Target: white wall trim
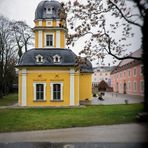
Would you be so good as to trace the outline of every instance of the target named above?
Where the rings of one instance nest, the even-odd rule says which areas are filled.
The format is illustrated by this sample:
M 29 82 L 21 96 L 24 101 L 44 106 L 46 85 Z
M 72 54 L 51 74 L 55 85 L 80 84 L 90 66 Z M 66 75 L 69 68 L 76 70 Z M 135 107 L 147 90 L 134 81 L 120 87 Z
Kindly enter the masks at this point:
M 26 69 L 22 69 L 22 106 L 26 106 L 27 104 L 27 83 L 26 80 L 27 82 L 26 76 L 27 70 Z
M 42 21 L 39 21 L 39 26 L 42 26 Z
M 32 100 L 36 101 L 36 85 L 39 84 L 43 84 L 44 86 L 44 99 L 42 100 L 46 100 L 46 83 L 44 82 L 35 82 L 33 83 L 34 91 L 34 99 Z
M 38 33 L 38 47 L 41 48 L 42 48 L 42 31 L 38 31 L 39 35 Z
M 75 93 L 74 85 L 75 87 L 74 80 L 74 76 L 75 72 L 73 68 L 71 68 L 70 71 L 70 106 L 76 105 L 75 104 L 75 94 L 74 91 Z
M 56 26 L 59 27 L 60 21 L 56 21 Z
M 56 48 L 60 48 L 60 31 L 58 29 L 56 32 Z
M 50 100 L 54 100 L 53 97 L 53 85 L 56 84 L 60 84 L 61 86 L 61 97 L 60 95 L 61 99 L 59 100 L 63 100 L 63 82 L 51 82 L 50 84 L 51 96 Z

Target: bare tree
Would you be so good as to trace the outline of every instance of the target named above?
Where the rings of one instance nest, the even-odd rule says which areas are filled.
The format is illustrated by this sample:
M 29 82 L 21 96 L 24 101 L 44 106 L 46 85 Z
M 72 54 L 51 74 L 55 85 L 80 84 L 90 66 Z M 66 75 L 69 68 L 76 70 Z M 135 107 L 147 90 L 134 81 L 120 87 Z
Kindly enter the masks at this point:
M 16 60 L 16 54 L 15 45 L 13 41 L 13 33 L 11 32 L 10 21 L 6 18 L 2 16 L 0 16 L 0 98 L 2 98 L 2 96 L 8 93 L 9 89 L 10 79 L 12 82 L 14 75 L 15 69 L 14 68 Z
M 15 40 L 17 44 L 18 50 L 19 59 L 21 57 L 23 53 L 22 48 L 23 50 L 23 46 L 25 48 L 25 52 L 27 52 L 28 46 L 28 45 L 32 45 L 33 44 L 32 41 L 33 37 L 34 37 L 31 27 L 28 26 L 25 22 L 21 21 L 13 21 L 11 24 L 12 30 L 14 33 Z

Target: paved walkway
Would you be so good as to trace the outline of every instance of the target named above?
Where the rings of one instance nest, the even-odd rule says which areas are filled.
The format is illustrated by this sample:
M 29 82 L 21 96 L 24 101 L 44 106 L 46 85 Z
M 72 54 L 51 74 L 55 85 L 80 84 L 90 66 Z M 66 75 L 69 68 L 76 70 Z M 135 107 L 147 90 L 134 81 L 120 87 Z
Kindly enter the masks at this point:
M 105 92 L 105 95 L 103 97 L 104 101 L 97 100 L 99 99 L 97 97 L 93 97 L 92 101 L 91 102 L 92 105 L 96 105 L 101 104 L 105 105 L 114 104 L 125 104 L 125 100 L 128 100 L 129 105 L 130 104 L 135 103 L 139 103 L 144 102 L 144 100 L 143 96 L 137 96 L 125 94 L 121 94 L 110 92 Z M 19 104 L 17 103 L 14 104 L 10 106 L 0 106 L 0 109 L 11 108 L 25 108 L 17 105 Z
M 100 126 L 87 127 L 77 128 L 57 129 L 50 130 L 36 131 L 20 132 L 4 133 L 0 133 L 0 143 L 5 143 L 24 142 L 57 142 L 55 143 L 64 142 L 138 142 L 136 143 L 144 142 L 148 142 L 147 136 L 146 136 L 148 128 L 148 125 L 144 124 L 138 124 L 135 123 L 131 124 L 122 124 L 118 125 Z
M 125 104 L 125 100 L 129 100 L 128 101 L 129 104 L 134 103 L 139 103 L 144 102 L 144 98 L 141 96 L 131 95 L 125 94 L 121 94 L 109 92 L 105 92 L 105 95 L 103 97 L 104 101 L 101 101 L 96 98 L 98 97 L 94 97 L 92 100 L 92 104 Z

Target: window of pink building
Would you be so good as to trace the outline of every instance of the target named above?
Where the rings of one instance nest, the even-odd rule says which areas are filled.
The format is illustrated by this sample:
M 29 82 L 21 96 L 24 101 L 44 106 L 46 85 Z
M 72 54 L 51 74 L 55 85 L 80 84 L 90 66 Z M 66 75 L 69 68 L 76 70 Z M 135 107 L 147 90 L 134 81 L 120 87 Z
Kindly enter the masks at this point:
M 136 77 L 137 71 L 136 66 L 133 70 L 134 77 L 135 75 Z
M 126 76 L 126 72 L 124 70 L 124 78 Z
M 143 92 L 144 92 L 144 81 L 142 79 L 140 82 L 140 91 Z
M 137 90 L 137 82 L 135 80 L 133 83 L 133 91 L 136 92 Z

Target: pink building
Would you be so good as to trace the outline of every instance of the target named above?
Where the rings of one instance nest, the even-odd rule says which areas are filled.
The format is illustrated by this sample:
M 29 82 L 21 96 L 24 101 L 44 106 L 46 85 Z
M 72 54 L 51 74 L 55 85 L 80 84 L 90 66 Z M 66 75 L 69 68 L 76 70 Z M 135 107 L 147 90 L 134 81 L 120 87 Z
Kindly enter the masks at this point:
M 111 73 L 111 86 L 113 87 L 113 91 L 115 92 L 127 94 L 138 95 L 143 96 L 144 92 L 144 82 L 142 70 L 143 68 L 142 62 L 137 60 L 129 59 L 125 59 L 127 60 L 122 60 L 118 65 Z M 141 48 L 133 53 L 132 54 L 133 57 L 141 57 L 142 52 Z

